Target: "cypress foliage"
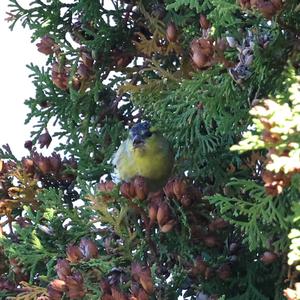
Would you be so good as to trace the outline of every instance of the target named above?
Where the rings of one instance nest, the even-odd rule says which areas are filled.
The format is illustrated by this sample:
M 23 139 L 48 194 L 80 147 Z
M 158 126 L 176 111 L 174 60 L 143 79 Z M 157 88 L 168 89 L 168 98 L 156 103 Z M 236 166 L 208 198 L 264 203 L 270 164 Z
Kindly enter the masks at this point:
M 299 185 L 300 179 L 300 5 L 298 0 L 177 0 L 47 1 L 33 0 L 27 10 L 15 0 L 10 0 L 8 22 L 12 30 L 17 22 L 30 29 L 38 50 L 48 56 L 46 65 L 40 68 L 33 63 L 28 66 L 36 93 L 34 97 L 23 101 L 31 109 L 25 121 L 37 120 L 30 140 L 25 143 L 29 155 L 19 160 L 7 144 L 0 149 L 0 258 L 0 299 L 22 300 L 93 299 L 111 300 L 184 299 L 221 299 L 232 300 L 299 299 L 300 223 Z M 126 183 L 115 183 L 111 158 L 132 125 L 147 119 L 164 134 L 172 144 L 175 156 L 174 172 L 165 187 L 157 193 L 150 193 L 141 177 Z M 51 156 L 43 155 L 43 148 L 49 146 L 54 136 L 59 139 Z

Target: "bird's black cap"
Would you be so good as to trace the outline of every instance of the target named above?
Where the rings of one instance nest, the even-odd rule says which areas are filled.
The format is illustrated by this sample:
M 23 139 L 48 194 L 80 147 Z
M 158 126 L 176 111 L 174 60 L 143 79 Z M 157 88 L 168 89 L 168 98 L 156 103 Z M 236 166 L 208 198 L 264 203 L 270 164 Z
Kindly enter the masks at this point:
M 144 121 L 136 124 L 130 129 L 130 135 L 134 145 L 139 145 L 144 143 L 145 139 L 146 138 L 151 136 L 150 128 L 151 126 L 149 122 L 148 121 Z

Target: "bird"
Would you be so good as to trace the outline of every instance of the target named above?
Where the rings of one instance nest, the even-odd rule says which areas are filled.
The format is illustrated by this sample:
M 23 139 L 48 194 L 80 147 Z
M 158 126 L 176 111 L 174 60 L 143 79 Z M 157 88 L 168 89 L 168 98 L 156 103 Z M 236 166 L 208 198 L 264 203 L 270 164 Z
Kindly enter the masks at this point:
M 144 121 L 135 124 L 129 131 L 129 134 L 127 139 L 121 143 L 113 158 L 112 162 L 115 166 L 116 176 L 122 181 L 128 182 L 137 176 L 140 176 L 144 178 L 150 191 L 155 191 L 164 186 L 171 174 L 173 168 L 174 160 L 173 150 L 168 140 L 155 128 L 148 121 Z

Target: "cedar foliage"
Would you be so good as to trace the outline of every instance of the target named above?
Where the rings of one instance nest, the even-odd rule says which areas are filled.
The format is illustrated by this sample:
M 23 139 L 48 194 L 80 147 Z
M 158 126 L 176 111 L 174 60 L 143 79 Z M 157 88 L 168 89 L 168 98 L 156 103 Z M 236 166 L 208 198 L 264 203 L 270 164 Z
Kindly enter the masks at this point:
M 0 196 L 1 238 L 0 299 L 30 300 L 85 299 L 119 300 L 170 299 L 224 299 L 229 300 L 300 299 L 299 285 L 300 237 L 299 219 L 300 211 L 299 201 L 300 145 L 299 124 L 300 104 L 300 6 L 297 0 L 175 0 L 49 1 L 33 0 L 27 10 L 15 0 L 10 0 L 8 21 L 11 29 L 19 22 L 32 31 L 32 41 L 37 44 L 37 49 L 49 58 L 42 69 L 32 63 L 28 66 L 37 95 L 24 102 L 31 109 L 25 121 L 37 120 L 30 140 L 25 143 L 29 155 L 19 160 L 7 144 L 0 149 Z M 149 193 L 143 179 L 139 177 L 128 183 L 113 183 L 111 157 L 133 124 L 142 120 L 150 120 L 172 143 L 176 160 L 172 177 L 159 193 Z M 42 149 L 52 143 L 52 137 L 62 139 L 51 156 L 45 156 Z M 49 132 L 50 124 L 55 124 L 56 132 Z

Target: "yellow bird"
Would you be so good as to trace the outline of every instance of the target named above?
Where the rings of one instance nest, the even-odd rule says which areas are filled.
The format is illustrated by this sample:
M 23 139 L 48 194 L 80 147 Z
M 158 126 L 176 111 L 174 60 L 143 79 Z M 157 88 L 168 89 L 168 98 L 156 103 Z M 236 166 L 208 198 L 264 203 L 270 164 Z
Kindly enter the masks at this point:
M 136 176 L 141 176 L 145 178 L 150 190 L 154 191 L 162 187 L 167 181 L 171 173 L 173 167 L 174 159 L 173 153 L 170 145 L 167 139 L 155 129 L 151 127 L 149 122 L 145 121 L 134 125 L 129 132 L 129 136 L 120 146 L 113 158 L 113 163 L 116 167 L 117 176 L 123 181 L 129 181 Z

